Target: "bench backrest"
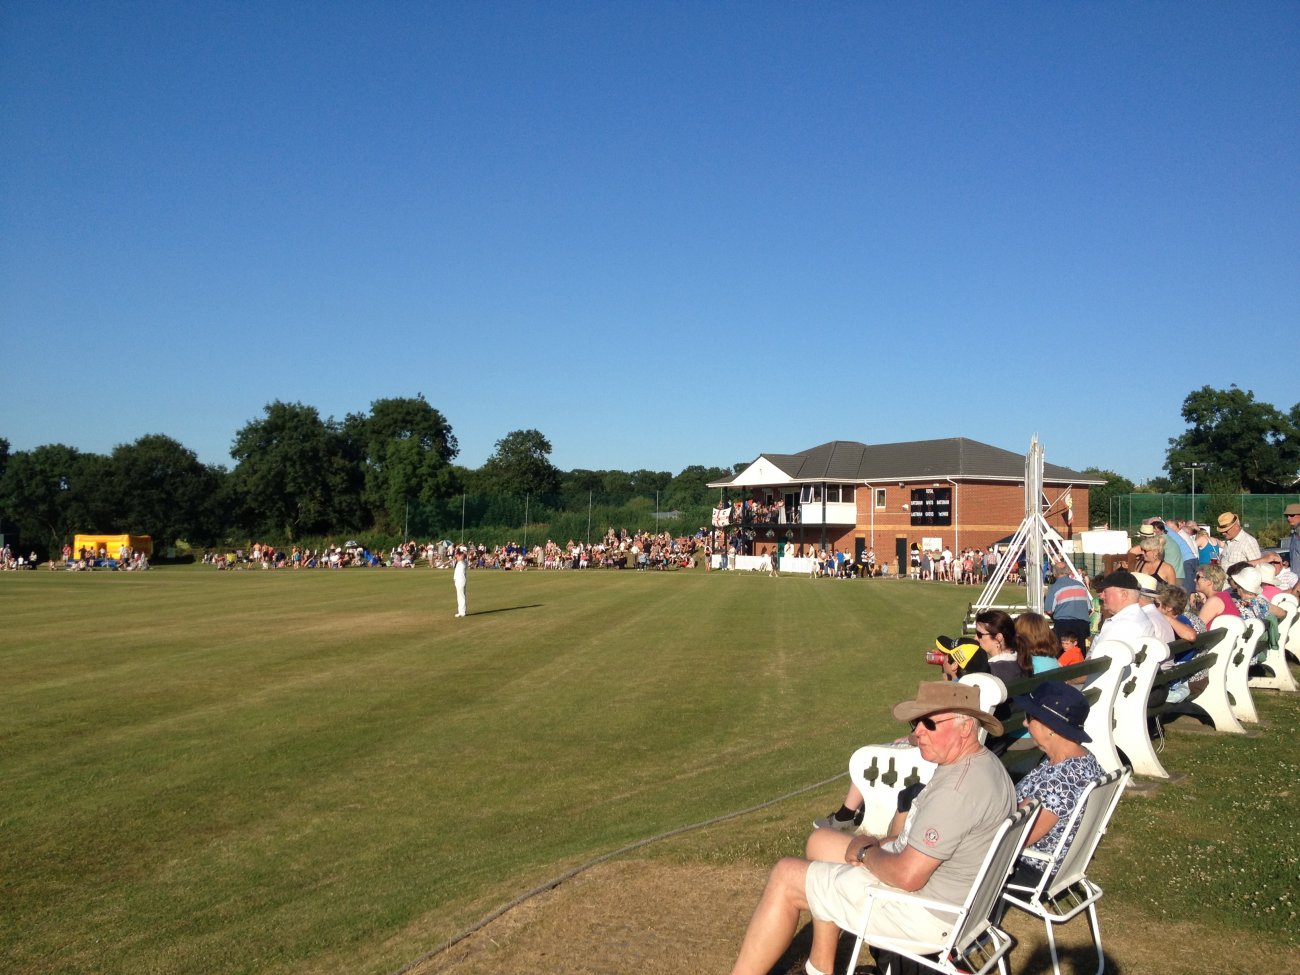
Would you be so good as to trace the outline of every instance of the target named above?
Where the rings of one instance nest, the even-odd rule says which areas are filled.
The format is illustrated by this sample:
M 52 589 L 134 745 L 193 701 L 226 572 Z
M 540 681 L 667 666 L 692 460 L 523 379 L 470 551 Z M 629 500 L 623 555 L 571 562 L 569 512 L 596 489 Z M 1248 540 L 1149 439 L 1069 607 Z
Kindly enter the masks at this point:
M 1263 672 L 1249 678 L 1249 686 L 1292 692 L 1300 690 L 1291 674 L 1287 659 L 1288 645 L 1296 644 L 1292 652 L 1300 654 L 1300 599 L 1288 592 L 1281 592 L 1271 600 L 1272 606 L 1282 610 L 1285 615 L 1281 620 L 1270 618 L 1270 643 L 1262 662 Z
M 1091 707 L 1084 727 L 1092 740 L 1087 746 L 1105 770 L 1119 770 L 1123 764 L 1114 743 L 1114 712 L 1121 685 L 1128 675 L 1134 656 L 1134 650 L 1122 641 L 1108 640 L 1095 645 L 1090 658 L 1079 664 L 1048 671 L 1005 684 L 1000 679 L 988 674 L 966 675 L 961 681 L 981 687 L 981 703 L 986 708 L 1009 701 L 1015 696 L 1026 694 L 1047 681 L 1069 681 L 1084 678 L 1087 682 L 1082 690 Z M 1006 748 L 1024 729 L 1025 712 L 1014 708 L 1003 720 L 1005 734 L 990 745 L 995 752 L 1006 752 Z M 1031 751 L 1005 754 L 1004 761 L 1031 756 Z
M 1092 741 L 1086 745 L 1106 771 L 1115 771 L 1124 767 L 1114 741 L 1115 715 L 1121 686 L 1125 681 L 1133 665 L 1135 650 L 1125 642 L 1118 640 L 1104 640 L 1093 645 L 1090 657 L 1110 659 L 1111 664 L 1105 671 L 1093 676 L 1083 690 L 1090 702 L 1090 711 L 1084 726 Z
M 1129 677 L 1121 691 L 1125 697 L 1138 693 L 1144 704 L 1149 694 L 1150 687 L 1160 669 L 1160 665 L 1170 657 L 1169 646 L 1157 638 L 1144 636 L 1134 648 L 1135 652 L 1133 665 Z
M 1235 667 L 1243 667 L 1247 662 L 1240 645 L 1245 633 L 1245 625 L 1240 617 L 1220 615 L 1209 624 L 1211 632 L 1226 632 L 1215 650 L 1216 660 L 1214 666 L 1208 671 L 1208 684 L 1205 690 L 1195 701 L 1195 705 L 1205 712 L 1217 731 L 1240 734 L 1245 732 L 1233 710 L 1227 689 L 1232 685 L 1231 669 Z
M 1152 747 L 1148 730 L 1148 709 L 1152 689 L 1162 663 L 1169 658 L 1169 648 L 1163 641 L 1152 637 L 1144 637 L 1137 641 L 1133 663 L 1120 689 L 1115 707 L 1114 746 L 1136 773 L 1164 778 L 1168 777 Z
M 1094 656 L 1080 663 L 1031 675 L 1005 684 L 1005 701 L 1011 701 L 1014 697 L 1028 694 L 1044 683 L 1051 681 L 1069 682 L 1081 678 L 1094 678 L 1108 670 L 1112 663 L 1111 657 L 1103 656 Z M 1003 720 L 1006 735 L 1018 735 L 1024 728 L 1024 711 L 1012 710 L 1008 717 Z M 1084 689 L 1090 705 L 1100 696 L 1100 689 Z
M 928 783 L 937 765 L 921 758 L 919 747 L 904 742 L 900 743 L 866 745 L 855 751 L 849 759 L 849 773 L 852 781 L 862 794 L 864 801 L 863 828 L 873 835 L 885 835 L 897 808 L 899 792 L 916 783 Z
M 1295 595 L 1288 593 L 1281 593 L 1272 600 L 1273 604 L 1281 607 L 1287 611 L 1287 616 L 1278 624 L 1278 646 L 1284 653 L 1288 651 L 1300 657 L 1300 602 Z

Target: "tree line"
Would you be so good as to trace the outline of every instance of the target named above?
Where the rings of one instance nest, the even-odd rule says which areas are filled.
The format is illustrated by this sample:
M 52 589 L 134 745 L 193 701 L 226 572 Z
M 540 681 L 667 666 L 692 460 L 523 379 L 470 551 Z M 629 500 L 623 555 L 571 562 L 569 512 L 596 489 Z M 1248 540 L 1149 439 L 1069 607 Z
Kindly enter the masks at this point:
M 694 510 L 717 500 L 705 485 L 740 469 L 691 465 L 681 471 L 559 470 L 550 462 L 551 443 L 538 429 L 512 431 L 500 440 L 484 465 L 474 470 L 454 463 L 460 448 L 446 417 L 421 397 L 376 399 L 367 413 L 325 419 L 311 405 L 274 401 L 236 433 L 231 450 L 234 468 L 200 463 L 195 453 L 165 434 L 150 434 L 101 456 L 57 443 L 11 453 L 8 441 L 0 441 L 0 533 L 18 533 L 25 547 L 54 551 L 80 530 L 149 534 L 163 547 L 182 539 L 201 547 L 258 537 L 279 544 L 306 538 L 355 533 L 397 539 L 406 531 L 411 506 L 449 507 L 459 498 L 544 498 L 555 510 L 579 511 L 597 494 L 607 506 L 657 498 L 660 510 Z M 1187 430 L 1170 439 L 1163 469 L 1168 473 L 1143 486 L 1100 466 L 1083 471 L 1107 482 L 1090 492 L 1090 524 L 1108 520 L 1111 496 L 1141 491 L 1189 493 L 1194 469 L 1198 494 L 1278 493 L 1296 490 L 1300 472 L 1300 403 L 1285 412 L 1234 386 L 1222 391 L 1205 386 L 1188 394 L 1180 411 Z M 504 529 L 520 525 L 511 506 L 499 519 Z
M 617 503 L 658 496 L 664 510 L 712 504 L 708 482 L 730 474 L 728 469 L 692 465 L 679 472 L 558 469 L 550 462 L 551 442 L 536 429 L 513 431 L 501 439 L 484 465 L 474 470 L 454 463 L 460 447 L 445 416 L 421 397 L 374 400 L 368 413 L 349 414 L 342 420 L 322 418 L 314 406 L 274 401 L 236 433 L 231 446 L 232 468 L 201 463 L 194 452 L 166 434 L 148 434 L 103 456 L 57 443 L 11 453 L 8 441 L 0 438 L 0 532 L 21 537 L 23 546 L 53 553 L 78 532 L 115 532 L 151 535 L 159 547 L 183 540 L 199 548 L 260 538 L 280 544 L 329 535 L 355 534 L 397 540 L 406 530 L 411 506 L 447 505 L 464 496 L 539 496 L 561 506 L 584 507 L 593 492 Z
M 1287 412 L 1256 399 L 1253 392 L 1233 385 L 1223 391 L 1206 385 L 1185 396 L 1180 415 L 1187 429 L 1169 440 L 1163 467 L 1166 474 L 1140 485 L 1111 470 L 1091 466 L 1082 473 L 1107 481 L 1104 486 L 1090 490 L 1089 516 L 1091 525 L 1109 521 L 1112 497 L 1136 493 L 1191 494 L 1216 499 L 1223 510 L 1230 509 L 1232 495 L 1289 493 L 1300 489 L 1300 402 Z

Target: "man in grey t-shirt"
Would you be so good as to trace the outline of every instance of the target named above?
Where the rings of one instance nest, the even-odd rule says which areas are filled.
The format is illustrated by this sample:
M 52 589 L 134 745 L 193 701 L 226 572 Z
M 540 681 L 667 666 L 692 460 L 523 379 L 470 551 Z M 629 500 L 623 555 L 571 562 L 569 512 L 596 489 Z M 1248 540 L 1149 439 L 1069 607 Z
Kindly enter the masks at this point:
M 921 756 L 939 767 L 915 801 L 897 837 L 835 836 L 843 851 L 841 862 L 786 857 L 773 869 L 743 941 L 732 975 L 764 975 L 791 943 L 802 909 L 812 913 L 814 940 L 806 970 L 812 975 L 832 972 L 839 929 L 859 926 L 870 887 L 884 885 L 950 903 L 961 903 L 969 893 L 998 828 L 1014 808 L 1015 790 L 1002 764 L 979 740 L 981 725 L 995 736 L 1003 733 L 1001 722 L 980 708 L 978 689 L 957 682 L 921 683 L 915 700 L 902 702 L 893 709 L 895 719 L 911 722 Z M 938 950 L 949 935 L 953 920 L 919 907 L 890 902 L 873 909 L 867 938 L 873 933 L 910 941 L 921 954 Z

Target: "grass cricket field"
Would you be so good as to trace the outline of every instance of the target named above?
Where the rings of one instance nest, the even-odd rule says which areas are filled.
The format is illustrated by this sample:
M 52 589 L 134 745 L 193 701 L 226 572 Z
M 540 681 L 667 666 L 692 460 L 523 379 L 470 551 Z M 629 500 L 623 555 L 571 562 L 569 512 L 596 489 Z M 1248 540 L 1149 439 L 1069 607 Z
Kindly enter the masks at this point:
M 922 659 L 937 633 L 954 633 L 977 589 L 894 580 L 843 581 L 696 571 L 471 572 L 468 619 L 457 619 L 450 572 L 429 570 L 229 571 L 187 566 L 140 573 L 14 573 L 0 579 L 3 810 L 1 967 L 11 973 L 393 972 L 514 896 L 574 865 L 647 837 L 758 804 L 839 775 L 856 745 L 899 735 L 889 707 L 938 672 Z M 1285 958 L 1297 940 L 1295 837 L 1300 701 L 1261 698 L 1268 729 L 1249 737 L 1182 734 L 1168 763 L 1188 778 L 1123 804 L 1097 867 L 1108 886 L 1102 909 L 1167 922 L 1198 919 L 1219 937 L 1245 939 Z M 663 852 L 678 861 L 763 863 L 800 850 L 788 840 L 839 801 L 846 779 L 778 806 L 749 832 L 743 819 Z M 1178 892 L 1168 905 L 1152 891 Z

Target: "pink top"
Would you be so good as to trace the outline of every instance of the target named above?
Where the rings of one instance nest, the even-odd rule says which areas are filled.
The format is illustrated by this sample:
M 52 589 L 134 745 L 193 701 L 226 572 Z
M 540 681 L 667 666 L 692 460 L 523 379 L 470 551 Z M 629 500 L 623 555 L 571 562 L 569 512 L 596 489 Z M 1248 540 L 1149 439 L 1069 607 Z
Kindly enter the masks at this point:
M 1221 614 L 1241 618 L 1241 614 L 1231 590 L 1224 590 L 1215 594 L 1220 598 L 1224 608 Z

